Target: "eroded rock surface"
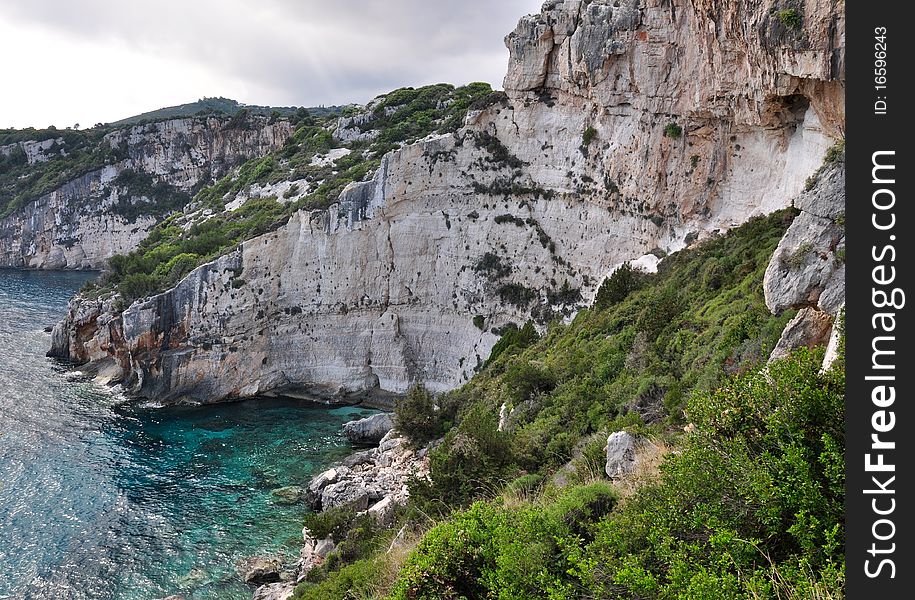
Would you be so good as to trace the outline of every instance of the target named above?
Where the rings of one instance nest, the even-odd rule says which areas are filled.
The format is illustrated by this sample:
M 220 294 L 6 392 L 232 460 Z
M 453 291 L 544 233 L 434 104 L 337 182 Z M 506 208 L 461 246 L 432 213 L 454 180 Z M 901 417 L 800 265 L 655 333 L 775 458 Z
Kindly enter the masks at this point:
M 380 413 L 365 418 L 344 423 L 343 428 L 344 435 L 349 439 L 351 443 L 359 445 L 374 445 L 379 443 L 389 431 L 393 429 L 395 424 L 393 416 L 389 413 Z
M 607 439 L 605 473 L 612 479 L 620 478 L 633 472 L 637 463 L 637 451 L 641 442 L 637 437 L 625 431 L 619 431 L 610 434 Z
M 764 289 L 766 304 L 773 313 L 778 314 L 789 308 L 815 307 L 834 316 L 844 303 L 845 295 L 845 163 L 843 155 L 824 168 L 814 186 L 797 198 L 795 205 L 800 211 L 778 246 L 767 268 L 764 279 Z

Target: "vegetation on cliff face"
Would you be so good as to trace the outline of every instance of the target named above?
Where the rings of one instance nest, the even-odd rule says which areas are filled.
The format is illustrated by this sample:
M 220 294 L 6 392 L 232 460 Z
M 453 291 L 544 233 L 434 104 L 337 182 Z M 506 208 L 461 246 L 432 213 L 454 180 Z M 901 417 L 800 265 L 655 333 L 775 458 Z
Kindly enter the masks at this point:
M 86 130 L 59 130 L 52 128 L 41 130 L 29 129 L 19 130 L 5 129 L 0 131 L 0 147 L 7 146 L 7 150 L 0 153 L 0 217 L 5 217 L 17 209 L 60 187 L 67 182 L 93 171 L 126 158 L 123 149 L 113 148 L 102 140 L 110 130 L 103 127 Z M 36 141 L 40 142 L 49 140 L 51 144 L 39 152 L 43 159 L 29 165 L 25 150 L 21 147 L 20 142 Z
M 478 375 L 463 388 L 434 398 L 416 389 L 398 406 L 399 427 L 419 443 L 445 431 L 444 440 L 431 454 L 431 482 L 414 481 L 408 506 L 399 513 L 394 531 L 408 532 L 399 552 L 370 553 L 315 570 L 296 590 L 296 598 L 709 598 L 840 598 L 843 586 L 843 420 L 844 366 L 841 358 L 828 373 L 819 373 L 822 351 L 800 351 L 788 359 L 765 367 L 765 360 L 791 314 L 773 317 L 764 305 L 761 283 L 765 267 L 794 213 L 788 210 L 754 220 L 722 237 L 665 258 L 656 276 L 623 268 L 603 284 L 594 307 L 580 313 L 570 325 L 553 324 L 541 338 L 529 325 L 515 329 Z M 675 445 L 659 470 L 644 467 L 636 491 L 608 482 L 603 472 L 606 434 L 622 428 L 652 439 L 659 447 Z M 389 548 L 392 532 L 375 531 L 376 547 Z M 500 429 L 498 415 L 503 404 L 511 415 Z
M 261 124 L 283 118 L 294 123 L 311 119 L 313 115 L 328 119 L 340 113 L 340 107 L 312 108 L 246 106 L 225 98 L 205 98 L 196 102 L 149 112 L 109 124 L 99 124 L 87 129 L 28 128 L 22 129 L 0 129 L 0 217 L 3 217 L 71 181 L 105 166 L 118 163 L 128 158 L 128 148 L 123 145 L 113 145 L 104 137 L 113 132 L 134 126 L 181 118 L 205 119 L 213 116 L 228 119 L 227 126 L 238 128 L 249 128 L 255 125 L 255 117 Z M 148 203 L 139 203 L 123 209 L 134 214 L 160 214 L 165 210 L 173 210 L 183 207 L 189 198 L 179 189 L 169 186 L 165 193 L 175 196 L 153 204 L 152 212 L 145 212 Z M 31 151 L 36 159 L 30 165 L 23 144 L 33 146 Z M 126 193 L 138 196 L 145 190 L 123 186 Z
M 343 111 L 349 118 L 353 141 L 343 142 L 332 135 L 338 121 L 336 115 L 321 117 L 305 116 L 298 121 L 296 131 L 279 151 L 246 162 L 238 170 L 199 192 L 191 203 L 155 227 L 136 251 L 111 258 L 109 271 L 86 291 L 97 295 L 117 290 L 125 303 L 167 289 L 196 267 L 226 252 L 245 240 L 276 228 L 298 210 L 323 209 L 335 202 L 344 188 L 352 182 L 369 179 L 380 164 L 380 158 L 389 150 L 432 134 L 454 131 L 461 126 L 467 111 L 490 100 L 494 94 L 487 83 L 472 83 L 462 87 L 440 84 L 417 88 L 402 88 L 380 97 L 368 106 L 368 112 Z M 282 182 L 295 182 L 295 192 L 264 192 L 264 197 L 248 199 L 236 209 L 230 204 L 240 194 L 245 194 L 253 186 L 273 186 Z M 337 149 L 346 150 L 333 160 L 328 153 Z
M 614 487 L 605 482 L 581 483 L 559 489 L 548 484 L 520 497 L 509 488 L 492 499 L 480 501 L 452 515 L 428 531 L 404 563 L 389 597 L 396 599 L 469 598 L 684 598 L 695 599 L 784 598 L 841 598 L 844 578 L 843 531 L 844 475 L 844 365 L 839 364 L 827 374 L 818 373 L 823 353 L 803 351 L 770 367 L 735 377 L 715 392 L 694 394 L 685 411 L 695 430 L 682 439 L 677 453 L 669 455 L 658 473 L 628 499 L 616 506 Z

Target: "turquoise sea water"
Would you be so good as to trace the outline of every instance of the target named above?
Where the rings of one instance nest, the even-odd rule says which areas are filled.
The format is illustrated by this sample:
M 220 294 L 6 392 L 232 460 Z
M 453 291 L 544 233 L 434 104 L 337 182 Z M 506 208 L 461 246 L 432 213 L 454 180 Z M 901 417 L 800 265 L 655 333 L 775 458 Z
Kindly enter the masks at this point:
M 265 399 L 203 407 L 148 408 L 118 398 L 72 376 L 64 367 L 44 357 L 51 337 L 42 330 L 62 316 L 67 300 L 89 276 L 84 274 L 0 271 L 0 599 L 38 599 L 149 600 L 179 593 L 189 600 L 250 598 L 251 590 L 239 578 L 238 565 L 250 556 L 299 553 L 303 507 L 272 504 L 270 491 L 285 485 L 305 485 L 312 474 L 347 454 L 350 450 L 339 425 L 369 411 L 351 407 L 334 409 L 297 402 Z

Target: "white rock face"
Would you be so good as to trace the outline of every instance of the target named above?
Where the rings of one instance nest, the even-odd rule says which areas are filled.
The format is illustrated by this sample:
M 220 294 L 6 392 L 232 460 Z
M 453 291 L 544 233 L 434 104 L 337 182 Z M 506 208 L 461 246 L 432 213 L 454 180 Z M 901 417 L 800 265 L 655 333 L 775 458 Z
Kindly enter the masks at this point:
M 287 120 L 268 125 L 265 119 L 251 118 L 255 124 L 251 129 L 233 129 L 226 127 L 227 119 L 211 117 L 206 119 L 188 118 L 127 127 L 106 135 L 102 143 L 121 152 L 123 159 L 70 181 L 0 220 L 0 266 L 43 269 L 100 269 L 113 254 L 123 254 L 135 248 L 161 216 L 140 215 L 134 218 L 120 214 L 124 204 L 134 207 L 150 202 L 150 198 L 127 196 L 125 187 L 119 183 L 118 176 L 128 170 L 151 176 L 154 181 L 171 185 L 176 192 L 190 192 L 199 185 L 225 173 L 232 167 L 249 158 L 262 155 L 282 145 L 293 131 Z M 30 163 L 45 160 L 55 139 L 42 142 L 21 143 L 29 155 Z
M 295 585 L 294 583 L 281 583 L 274 583 L 268 584 L 258 587 L 255 591 L 252 600 L 287 600 L 293 596 Z
M 54 157 L 66 153 L 60 146 L 63 144 L 63 138 L 53 138 L 40 141 L 31 140 L 0 146 L 0 155 L 8 157 L 15 152 L 22 152 L 28 165 L 50 160 Z
M 814 185 L 797 198 L 795 204 L 800 212 L 782 238 L 765 272 L 763 285 L 767 307 L 776 315 L 792 307 L 801 310 L 786 326 L 769 360 L 787 357 L 793 349 L 803 346 L 812 347 L 828 344 L 823 363 L 824 372 L 837 359 L 840 331 L 836 325 L 837 317 L 845 303 L 845 266 L 843 256 L 845 245 L 845 158 L 843 153 L 819 172 Z
M 364 445 L 375 444 L 379 443 L 384 436 L 396 425 L 392 414 L 388 413 L 380 413 L 365 418 L 345 423 L 342 428 L 344 435 L 348 438 L 351 443 Z
M 843 156 L 821 172 L 815 186 L 797 198 L 795 205 L 800 211 L 776 249 L 765 273 L 764 288 L 766 304 L 773 313 L 778 314 L 789 308 L 815 307 L 834 316 L 845 302 L 845 264 L 841 256 L 845 247 L 845 161 Z
M 611 478 L 619 478 L 629 474 L 634 470 L 637 464 L 637 451 L 641 440 L 626 431 L 619 431 L 609 434 L 605 450 L 606 454 L 605 472 Z
M 571 313 L 584 301 L 558 295 L 563 285 L 588 299 L 612 267 L 657 249 L 674 250 L 705 234 L 734 227 L 751 216 L 787 206 L 844 128 L 843 87 L 844 20 L 840 12 L 827 0 L 807 0 L 801 32 L 788 31 L 769 13 L 774 2 L 565 0 L 546 2 L 542 14 L 524 18 L 507 40 L 511 55 L 505 86 L 508 98 L 468 115 L 464 128 L 453 135 L 432 137 L 387 154 L 372 181 L 348 186 L 338 203 L 325 211 L 299 212 L 277 230 L 244 243 L 241 248 L 195 270 L 173 290 L 133 305 L 120 316 L 73 302 L 70 320 L 55 337 L 54 354 L 89 361 L 115 356 L 133 393 L 163 401 L 208 402 L 274 392 L 338 400 L 350 395 L 402 393 L 418 382 L 438 392 L 468 381 L 499 337 L 493 330 L 512 322 L 547 321 L 555 307 Z M 367 119 L 358 115 L 341 120 L 336 132 L 361 133 Z M 102 327 L 73 327 L 88 312 Z M 476 316 L 485 317 L 483 331 L 473 323 Z

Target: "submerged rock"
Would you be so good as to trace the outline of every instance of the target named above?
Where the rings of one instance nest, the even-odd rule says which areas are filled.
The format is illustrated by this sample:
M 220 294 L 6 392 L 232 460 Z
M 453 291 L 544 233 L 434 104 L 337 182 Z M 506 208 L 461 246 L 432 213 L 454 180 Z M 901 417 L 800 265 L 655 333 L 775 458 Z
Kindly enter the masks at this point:
M 295 504 L 305 499 L 306 495 L 306 491 L 304 488 L 297 486 L 285 486 L 271 491 L 272 501 L 277 504 Z
M 343 425 L 343 433 L 353 444 L 366 445 L 373 445 L 378 444 L 381 440 L 395 425 L 393 417 L 390 413 L 381 413 L 365 418 L 348 422 Z

